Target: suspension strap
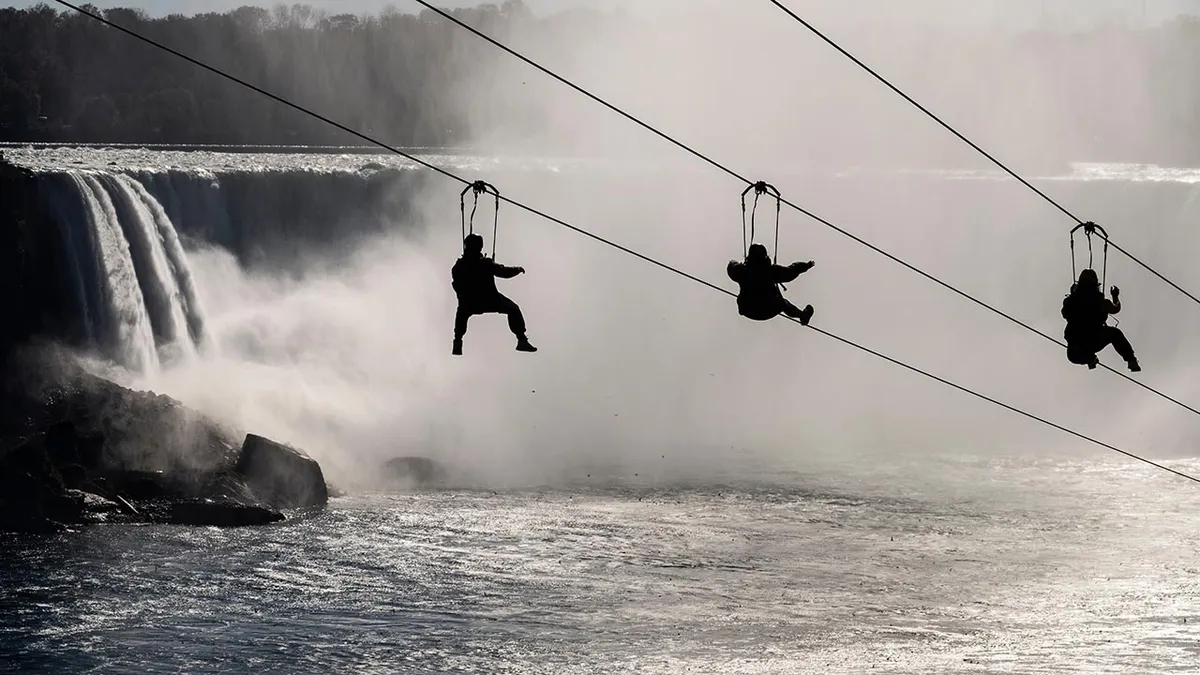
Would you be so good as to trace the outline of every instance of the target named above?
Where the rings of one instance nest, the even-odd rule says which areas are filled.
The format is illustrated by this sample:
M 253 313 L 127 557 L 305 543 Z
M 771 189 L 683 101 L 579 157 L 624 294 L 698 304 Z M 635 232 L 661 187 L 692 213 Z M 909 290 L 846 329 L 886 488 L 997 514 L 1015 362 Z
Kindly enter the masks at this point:
M 1106 235 L 1104 239 L 1102 272 L 1102 280 L 1101 291 L 1104 292 L 1107 287 L 1106 284 L 1107 258 L 1108 247 L 1109 243 Z
M 473 233 L 473 220 L 477 207 L 479 194 L 492 194 L 495 200 L 492 258 L 495 259 L 496 242 L 498 230 L 498 218 L 499 198 L 500 194 L 494 186 L 482 180 L 477 180 L 464 188 L 460 194 L 460 212 L 462 219 L 462 238 L 465 239 L 468 233 Z M 469 220 L 465 212 L 465 194 L 469 191 L 473 191 L 473 206 Z
M 773 262 L 777 261 L 778 256 L 779 225 L 781 206 L 781 194 L 777 188 L 763 181 L 759 181 L 748 186 L 741 194 L 741 201 L 743 225 L 743 246 L 744 256 L 748 255 L 748 245 L 754 241 L 755 225 L 755 217 L 759 196 L 765 193 L 775 197 L 777 206 L 775 224 L 774 251 L 772 257 Z M 749 227 L 749 238 L 747 238 L 747 231 L 745 215 L 746 210 L 745 197 L 751 190 L 755 190 L 754 200 L 751 212 Z
M 1071 276 L 1071 284 L 1072 288 L 1076 282 L 1077 275 L 1076 270 L 1075 247 L 1073 233 L 1070 237 L 1071 268 L 1072 271 Z
M 1070 231 L 1070 241 L 1072 264 L 1072 284 L 1074 284 L 1077 277 L 1074 243 L 1074 235 L 1076 231 L 1082 228 L 1087 239 L 1089 252 L 1088 268 L 1092 268 L 1094 260 L 1094 253 L 1092 241 L 1092 236 L 1097 235 L 1103 239 L 1102 283 L 1101 288 L 1102 293 L 1106 284 L 1107 258 L 1109 239 L 1106 231 L 1094 222 L 1088 221 L 1078 225 Z
M 776 189 L 776 199 L 777 207 L 776 211 L 773 262 L 777 263 L 778 259 L 779 243 L 779 228 L 781 205 L 781 196 Z

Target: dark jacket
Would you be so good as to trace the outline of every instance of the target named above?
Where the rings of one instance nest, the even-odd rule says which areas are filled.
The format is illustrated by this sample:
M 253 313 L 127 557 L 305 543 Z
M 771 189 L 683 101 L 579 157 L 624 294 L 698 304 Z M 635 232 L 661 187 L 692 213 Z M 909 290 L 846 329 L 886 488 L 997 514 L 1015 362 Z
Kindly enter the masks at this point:
M 1067 341 L 1085 340 L 1101 331 L 1106 324 L 1109 315 L 1118 313 L 1121 308 L 1098 291 L 1075 291 L 1064 298 L 1061 313 L 1067 324 L 1063 335 Z
M 804 272 L 811 268 L 811 264 L 804 262 L 796 262 L 786 266 L 776 264 L 756 263 L 749 264 L 732 259 L 727 266 L 727 273 L 730 279 L 739 284 L 739 296 L 768 297 L 783 297 L 776 284 L 791 282 Z
M 731 259 L 727 266 L 727 275 L 740 286 L 737 301 L 740 314 L 751 317 L 768 317 L 776 314 L 783 308 L 783 296 L 777 284 L 790 282 L 813 266 L 806 262 L 796 262 L 786 266 L 770 263 L 747 263 Z
M 519 268 L 502 265 L 485 256 L 477 257 L 460 257 L 452 267 L 452 286 L 460 302 L 471 303 L 488 300 L 500 294 L 495 283 L 495 277 L 506 278 L 515 277 L 519 272 Z

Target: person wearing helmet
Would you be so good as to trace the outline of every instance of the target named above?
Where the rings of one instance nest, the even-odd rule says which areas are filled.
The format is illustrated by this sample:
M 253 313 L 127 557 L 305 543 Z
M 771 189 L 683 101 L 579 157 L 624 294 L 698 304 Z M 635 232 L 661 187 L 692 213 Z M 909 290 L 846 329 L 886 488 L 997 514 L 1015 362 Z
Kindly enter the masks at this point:
M 756 243 L 750 245 L 744 262 L 732 260 L 727 264 L 728 277 L 739 285 L 737 304 L 740 315 L 753 320 L 767 320 L 781 314 L 798 319 L 804 325 L 808 324 L 814 312 L 813 306 L 807 305 L 802 311 L 783 297 L 778 285 L 792 281 L 815 265 L 813 261 L 793 263 L 785 267 L 772 262 L 764 245 Z
M 1067 355 L 1069 362 L 1093 369 L 1099 364 L 1097 354 L 1107 346 L 1111 344 L 1119 355 L 1126 361 L 1130 371 L 1138 373 L 1141 369 L 1130 343 L 1119 328 L 1106 325 L 1108 316 L 1120 312 L 1119 287 L 1111 287 L 1112 301 L 1108 300 L 1104 295 L 1096 272 L 1091 269 L 1084 269 L 1064 300 L 1061 313 L 1067 323 L 1064 332 L 1064 338 L 1067 343 Z
M 466 331 L 469 318 L 475 314 L 498 313 L 507 315 L 509 328 L 517 339 L 516 350 L 526 352 L 537 352 L 536 348 L 527 339 L 524 317 L 518 305 L 498 291 L 495 282 L 496 277 L 508 279 L 525 272 L 524 268 L 501 265 L 483 255 L 483 237 L 473 232 L 465 238 L 463 244 L 463 254 L 452 267 L 452 285 L 458 300 L 454 330 L 453 355 L 462 355 L 462 339 Z

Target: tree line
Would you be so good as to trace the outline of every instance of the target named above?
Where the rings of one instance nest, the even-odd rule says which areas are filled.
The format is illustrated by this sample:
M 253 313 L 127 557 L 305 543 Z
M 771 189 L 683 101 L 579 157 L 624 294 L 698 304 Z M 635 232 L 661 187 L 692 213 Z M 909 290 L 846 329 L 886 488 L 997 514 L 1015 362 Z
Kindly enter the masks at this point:
M 281 96 L 390 143 L 408 146 L 455 146 L 470 134 L 464 114 L 473 97 L 494 90 L 497 59 L 492 47 L 427 10 L 417 15 L 388 10 L 377 16 L 330 15 L 305 5 L 277 6 L 272 10 L 247 6 L 229 12 L 155 18 L 130 8 L 101 10 L 85 4 L 87 10 Z M 60 11 L 43 4 L 27 9 L 0 8 L 0 141 L 225 144 L 348 144 L 362 141 L 72 10 Z M 578 31 L 598 21 L 590 12 L 573 12 L 536 19 L 520 0 L 453 11 L 457 18 L 502 39 L 524 31 Z

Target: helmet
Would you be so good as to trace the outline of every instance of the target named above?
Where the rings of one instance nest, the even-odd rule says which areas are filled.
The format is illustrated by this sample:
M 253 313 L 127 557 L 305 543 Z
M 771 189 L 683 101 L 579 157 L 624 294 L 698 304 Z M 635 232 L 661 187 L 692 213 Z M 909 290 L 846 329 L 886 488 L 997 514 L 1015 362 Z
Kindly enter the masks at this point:
M 475 233 L 471 233 L 464 238 L 463 243 L 464 252 L 469 253 L 480 253 L 483 249 L 483 239 L 481 235 Z
M 758 260 L 769 261 L 769 256 L 766 247 L 762 244 L 758 243 L 754 243 L 749 246 L 746 257 L 747 260 Z
M 1092 289 L 1099 288 L 1100 283 L 1096 272 L 1090 268 L 1086 268 L 1080 272 L 1078 280 L 1078 286 L 1082 288 Z

